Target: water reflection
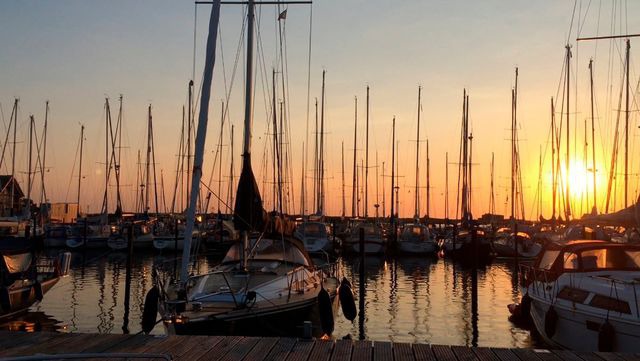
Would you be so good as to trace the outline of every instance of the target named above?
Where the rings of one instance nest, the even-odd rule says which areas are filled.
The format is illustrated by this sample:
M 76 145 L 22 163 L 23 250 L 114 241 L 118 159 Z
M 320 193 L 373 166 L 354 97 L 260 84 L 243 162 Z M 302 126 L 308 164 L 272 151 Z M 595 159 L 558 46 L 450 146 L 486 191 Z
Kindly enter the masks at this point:
M 336 315 L 335 338 L 347 336 L 371 340 L 502 347 L 528 347 L 541 346 L 540 341 L 531 337 L 529 331 L 517 327 L 508 320 L 507 304 L 518 301 L 519 295 L 513 261 L 500 260 L 477 270 L 450 260 L 425 257 L 402 257 L 389 258 L 366 256 L 363 264 L 358 256 L 339 260 L 341 271 L 352 282 L 358 305 L 363 307 L 354 323 L 345 319 L 340 310 Z M 174 258 L 172 254 L 163 255 L 138 253 L 131 259 L 129 301 L 126 308 L 127 253 L 79 252 L 73 254 L 70 275 L 62 279 L 45 297 L 44 301 L 32 307 L 30 312 L 22 317 L 0 325 L 2 329 L 48 330 L 104 333 L 139 332 L 145 295 L 153 283 L 152 267 L 162 264 L 171 269 Z M 203 271 L 221 261 L 219 257 L 200 257 L 195 267 Z M 160 323 L 153 330 L 154 335 L 165 333 Z M 360 283 L 361 264 L 364 272 Z

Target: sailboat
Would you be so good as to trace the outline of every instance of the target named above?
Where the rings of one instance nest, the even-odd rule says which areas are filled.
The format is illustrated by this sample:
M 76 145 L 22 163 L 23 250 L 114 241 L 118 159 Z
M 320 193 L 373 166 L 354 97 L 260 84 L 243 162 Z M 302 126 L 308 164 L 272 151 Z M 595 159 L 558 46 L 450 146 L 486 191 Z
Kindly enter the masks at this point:
M 329 225 L 325 223 L 324 216 L 324 119 L 325 79 L 326 71 L 323 71 L 322 82 L 320 129 L 317 129 L 318 123 L 318 119 L 317 100 L 316 103 L 316 147 L 317 153 L 314 162 L 317 168 L 315 173 L 314 186 L 316 193 L 316 212 L 298 226 L 295 232 L 295 236 L 302 241 L 306 250 L 312 253 L 327 253 L 333 250 L 333 239 Z
M 360 234 L 363 233 L 364 243 L 363 252 L 367 254 L 380 254 L 385 252 L 386 245 L 386 241 L 384 237 L 382 227 L 377 222 L 377 218 L 374 222 L 368 218 L 368 170 L 369 166 L 368 157 L 369 121 L 369 85 L 366 89 L 367 102 L 366 100 L 366 132 L 365 159 L 364 171 L 365 175 L 364 184 L 364 221 L 355 220 L 353 221 L 347 237 L 344 242 L 344 246 L 347 252 L 351 252 L 360 253 Z
M 437 246 L 432 238 L 428 227 L 419 222 L 420 207 L 419 192 L 419 173 L 420 129 L 421 94 L 421 86 L 418 89 L 418 105 L 416 149 L 416 161 L 415 172 L 416 176 L 415 183 L 415 209 L 414 222 L 406 224 L 403 227 L 398 240 L 398 247 L 401 252 L 412 254 L 430 254 L 436 252 Z
M 323 269 L 316 268 L 301 242 L 290 235 L 293 229 L 281 214 L 271 220 L 267 219 L 251 165 L 251 141 L 253 90 L 253 47 L 255 4 L 254 0 L 248 0 L 247 5 L 247 47 L 243 160 L 242 169 L 237 189 L 234 213 L 235 228 L 241 232 L 240 241 L 232 245 L 220 264 L 205 272 L 189 274 L 192 234 L 195 221 L 195 209 L 199 192 L 207 124 L 207 120 L 220 12 L 220 1 L 213 1 L 210 20 L 193 170 L 180 278 L 179 283 L 167 283 L 168 278 L 158 277 L 154 293 L 159 297 L 155 301 L 152 293 L 148 294 L 145 304 L 145 314 L 148 306 L 155 319 L 154 305 L 158 305 L 167 333 L 190 334 L 294 335 L 299 333 L 305 321 L 312 321 L 312 314 L 319 314 L 323 333 L 330 334 L 333 329 L 332 303 L 337 293 L 338 280 Z

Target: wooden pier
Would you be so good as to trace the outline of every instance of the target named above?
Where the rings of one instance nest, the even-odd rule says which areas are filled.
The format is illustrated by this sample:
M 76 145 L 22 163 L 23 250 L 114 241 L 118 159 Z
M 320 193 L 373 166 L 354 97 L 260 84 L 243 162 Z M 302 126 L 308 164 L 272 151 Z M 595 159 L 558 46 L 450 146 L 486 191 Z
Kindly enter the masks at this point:
M 475 360 L 492 361 L 558 361 L 562 360 L 579 361 L 619 361 L 640 360 L 640 354 L 577 352 L 558 350 L 515 349 L 454 346 L 384 342 L 341 340 L 307 340 L 290 338 L 247 337 L 225 336 L 166 336 L 99 334 L 30 333 L 1 331 L 0 336 L 0 360 L 8 360 L 21 357 L 37 355 L 46 360 L 45 355 L 74 354 L 82 359 L 105 360 L 143 359 L 148 360 L 233 360 L 260 361 L 265 360 L 318 361 L 343 360 L 347 361 L 404 360 L 427 360 L 468 361 Z

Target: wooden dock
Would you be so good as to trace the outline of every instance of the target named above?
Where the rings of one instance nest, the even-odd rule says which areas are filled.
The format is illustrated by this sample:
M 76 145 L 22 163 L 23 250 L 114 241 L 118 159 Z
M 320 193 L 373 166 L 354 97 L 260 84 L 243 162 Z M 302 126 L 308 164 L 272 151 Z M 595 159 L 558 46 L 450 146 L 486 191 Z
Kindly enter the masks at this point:
M 319 361 L 342 360 L 346 361 L 409 360 L 426 360 L 469 361 L 474 360 L 493 361 L 558 361 L 562 360 L 579 361 L 619 361 L 640 360 L 640 354 L 577 352 L 562 350 L 548 350 L 516 349 L 452 346 L 369 341 L 335 340 L 326 341 L 285 338 L 220 336 L 166 336 L 99 334 L 73 334 L 38 332 L 31 333 L 1 331 L 0 336 L 0 360 L 9 360 L 20 357 L 37 355 L 46 360 L 45 355 L 78 354 L 79 358 L 96 360 L 100 359 L 119 360 L 129 359 L 162 360 L 233 360 L 260 361 L 264 360 Z

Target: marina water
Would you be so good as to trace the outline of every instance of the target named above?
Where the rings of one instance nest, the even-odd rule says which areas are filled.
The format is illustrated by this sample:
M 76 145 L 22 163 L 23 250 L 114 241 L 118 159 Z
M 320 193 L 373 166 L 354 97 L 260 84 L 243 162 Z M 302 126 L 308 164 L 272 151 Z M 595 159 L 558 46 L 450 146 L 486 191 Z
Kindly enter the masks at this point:
M 358 316 L 353 322 L 347 321 L 338 310 L 333 337 L 387 341 L 494 347 L 542 347 L 542 341 L 530 332 L 509 321 L 509 314 L 506 305 L 520 300 L 512 261 L 499 259 L 477 270 L 477 313 L 472 308 L 473 286 L 471 269 L 453 260 L 430 257 L 376 257 L 366 256 L 365 261 L 365 282 L 364 317 Z M 131 273 L 129 308 L 125 308 L 126 274 L 126 254 L 118 252 L 90 252 L 73 252 L 72 266 L 69 276 L 64 278 L 49 292 L 41 303 L 33 306 L 27 314 L 1 324 L 0 328 L 14 330 L 98 333 L 138 333 L 141 329 L 140 321 L 146 292 L 152 287 L 152 268 L 158 264 L 173 265 L 174 254 L 138 253 L 134 256 Z M 358 306 L 359 258 L 350 259 L 339 259 L 342 273 L 352 281 Z M 206 269 L 220 261 L 220 256 L 201 256 L 197 261 L 199 268 Z M 164 326 L 159 322 L 151 333 L 164 334 Z

